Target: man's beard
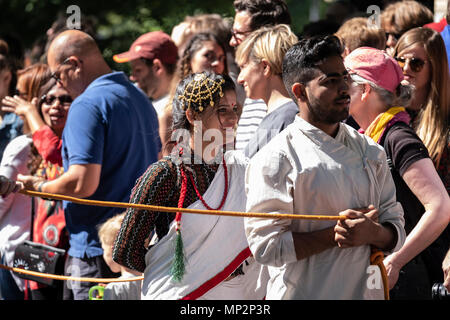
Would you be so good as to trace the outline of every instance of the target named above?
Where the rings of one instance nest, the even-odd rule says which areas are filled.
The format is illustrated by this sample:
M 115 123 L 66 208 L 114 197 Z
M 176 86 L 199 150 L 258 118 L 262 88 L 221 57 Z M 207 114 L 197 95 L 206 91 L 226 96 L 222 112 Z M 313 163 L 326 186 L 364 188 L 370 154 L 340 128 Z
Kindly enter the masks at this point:
M 320 101 L 314 95 L 310 94 L 308 96 L 307 104 L 311 117 L 314 122 L 328 124 L 335 124 L 340 122 L 348 118 L 349 114 L 349 107 L 343 109 L 338 111 L 330 109 L 330 107 L 322 105 Z

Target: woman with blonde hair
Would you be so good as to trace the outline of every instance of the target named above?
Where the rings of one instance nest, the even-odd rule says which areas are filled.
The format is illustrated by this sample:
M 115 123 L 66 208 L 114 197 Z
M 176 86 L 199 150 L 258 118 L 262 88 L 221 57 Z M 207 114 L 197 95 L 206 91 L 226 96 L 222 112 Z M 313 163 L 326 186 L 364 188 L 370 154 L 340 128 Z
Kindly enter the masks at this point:
M 405 33 L 399 40 L 394 52 L 394 57 L 402 68 L 407 82 L 415 86 L 415 96 L 407 108 L 412 118 L 412 126 L 427 148 L 430 155 L 444 182 L 446 188 L 450 193 L 450 179 L 448 170 L 449 164 L 449 128 L 450 106 L 449 73 L 445 70 L 449 70 L 446 54 L 445 45 L 439 33 L 429 28 L 414 28 Z
M 297 36 L 293 33 L 288 25 L 282 24 L 272 27 L 264 27 L 255 31 L 244 40 L 238 47 L 236 54 L 237 62 L 241 69 L 237 82 L 243 85 L 248 98 L 253 99 L 263 99 L 268 108 L 267 114 L 260 123 L 258 128 L 254 134 L 250 139 L 244 151 L 247 157 L 251 157 L 273 138 L 277 134 L 293 122 L 298 111 L 298 107 L 289 95 L 282 78 L 283 59 L 285 54 L 291 46 L 298 42 Z

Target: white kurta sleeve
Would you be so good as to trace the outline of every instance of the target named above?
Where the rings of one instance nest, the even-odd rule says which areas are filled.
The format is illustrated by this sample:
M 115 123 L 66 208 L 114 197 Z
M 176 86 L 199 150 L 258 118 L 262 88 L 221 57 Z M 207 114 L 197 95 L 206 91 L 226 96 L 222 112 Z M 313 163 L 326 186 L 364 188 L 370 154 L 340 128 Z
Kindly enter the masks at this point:
M 246 173 L 247 212 L 278 213 L 293 213 L 293 181 L 291 175 L 293 167 L 286 155 L 264 149 L 263 150 L 267 152 L 260 152 L 252 158 L 247 168 Z M 279 267 L 285 264 L 297 261 L 295 249 L 291 229 L 290 231 L 291 219 L 276 219 L 246 218 L 244 222 L 246 234 L 250 249 L 256 261 L 262 264 L 266 265 Z

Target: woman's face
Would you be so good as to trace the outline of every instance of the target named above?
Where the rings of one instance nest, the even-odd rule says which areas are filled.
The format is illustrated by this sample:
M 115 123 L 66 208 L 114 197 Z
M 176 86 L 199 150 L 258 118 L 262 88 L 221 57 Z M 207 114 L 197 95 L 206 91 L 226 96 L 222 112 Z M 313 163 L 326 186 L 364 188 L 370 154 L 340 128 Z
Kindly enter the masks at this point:
M 240 66 L 240 72 L 237 80 L 239 84 L 243 85 L 247 97 L 251 99 L 262 99 L 265 95 L 265 90 L 263 84 L 265 83 L 265 79 L 263 74 L 264 70 L 263 63 L 259 63 L 252 61 L 248 61 Z
M 212 129 L 218 130 L 222 135 L 223 144 L 233 143 L 234 139 L 234 132 L 236 128 L 238 120 L 238 107 L 236 98 L 236 94 L 234 90 L 228 90 L 224 92 L 224 96 L 220 99 L 219 103 L 213 107 L 207 107 L 200 117 L 201 117 L 203 133 L 203 139 L 208 142 L 209 136 L 214 135 L 214 131 L 208 133 L 207 130 Z
M 431 77 L 431 63 L 427 55 L 425 50 L 421 44 L 417 44 L 412 46 L 408 47 L 397 54 L 395 58 L 403 69 L 403 73 L 405 78 L 405 82 L 414 85 L 417 91 L 424 93 L 428 90 Z
M 225 61 L 226 59 L 225 54 L 221 46 L 214 41 L 204 41 L 200 49 L 194 53 L 191 59 L 191 69 L 193 73 L 197 73 L 202 72 L 209 70 L 214 72 L 218 74 L 222 74 L 225 69 Z
M 41 110 L 43 115 L 44 122 L 54 130 L 56 131 L 60 131 L 64 128 L 67 117 L 68 111 L 72 101 L 72 99 L 66 90 L 61 87 L 55 86 L 46 94 L 41 106 Z

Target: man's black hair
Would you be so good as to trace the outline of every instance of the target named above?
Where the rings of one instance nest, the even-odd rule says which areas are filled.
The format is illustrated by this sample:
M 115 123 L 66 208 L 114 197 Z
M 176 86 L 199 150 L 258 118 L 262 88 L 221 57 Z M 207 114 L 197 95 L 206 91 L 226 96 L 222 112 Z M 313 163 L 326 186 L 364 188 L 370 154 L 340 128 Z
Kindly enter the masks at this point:
M 327 58 L 335 56 L 341 56 L 343 49 L 341 43 L 337 37 L 333 35 L 327 35 L 302 39 L 288 50 L 284 56 L 282 70 L 282 77 L 286 88 L 292 99 L 296 101 L 295 97 L 291 91 L 291 88 L 294 83 L 301 83 L 306 84 L 315 77 L 319 63 Z
M 286 4 L 284 0 L 236 0 L 233 4 L 234 8 L 236 12 L 241 11 L 247 11 L 251 16 L 251 20 L 250 25 L 251 31 L 256 30 L 264 26 L 271 26 L 280 24 L 284 24 L 291 25 L 291 17 Z

